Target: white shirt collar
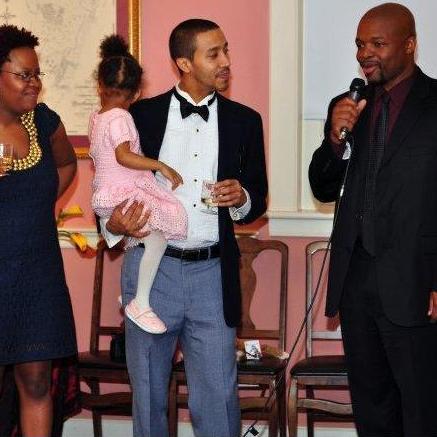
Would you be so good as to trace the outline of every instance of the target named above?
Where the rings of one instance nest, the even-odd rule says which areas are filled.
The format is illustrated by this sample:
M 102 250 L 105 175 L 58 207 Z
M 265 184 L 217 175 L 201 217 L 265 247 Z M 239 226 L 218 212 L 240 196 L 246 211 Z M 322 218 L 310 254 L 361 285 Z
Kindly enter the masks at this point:
M 175 87 L 177 92 L 183 97 L 190 103 L 196 106 L 207 105 L 208 105 L 209 100 L 214 96 L 215 92 L 215 91 L 210 94 L 197 103 L 195 102 L 194 101 L 188 93 L 180 89 L 179 84 L 176 84 Z

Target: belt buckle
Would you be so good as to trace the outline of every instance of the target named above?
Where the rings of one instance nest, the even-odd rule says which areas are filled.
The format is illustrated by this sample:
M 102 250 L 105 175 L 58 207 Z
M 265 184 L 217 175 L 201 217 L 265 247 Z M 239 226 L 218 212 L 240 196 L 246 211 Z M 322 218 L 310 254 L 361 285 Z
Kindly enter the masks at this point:
M 209 260 L 211 256 L 211 248 L 209 245 L 208 247 L 196 249 L 196 261 Z M 207 254 L 205 253 L 207 250 Z

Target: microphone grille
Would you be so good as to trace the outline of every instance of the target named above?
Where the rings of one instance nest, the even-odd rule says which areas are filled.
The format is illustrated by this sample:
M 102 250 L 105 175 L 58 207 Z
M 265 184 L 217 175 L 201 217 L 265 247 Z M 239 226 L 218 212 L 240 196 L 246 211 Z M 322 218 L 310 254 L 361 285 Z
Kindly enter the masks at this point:
M 359 91 L 365 87 L 365 82 L 363 79 L 359 78 L 354 78 L 351 83 L 350 87 L 350 91 Z

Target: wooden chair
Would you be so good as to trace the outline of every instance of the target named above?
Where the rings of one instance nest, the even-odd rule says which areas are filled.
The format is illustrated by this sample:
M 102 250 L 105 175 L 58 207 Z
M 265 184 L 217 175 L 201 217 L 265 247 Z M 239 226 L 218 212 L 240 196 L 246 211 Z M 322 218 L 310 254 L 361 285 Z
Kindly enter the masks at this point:
M 115 254 L 122 251 L 115 249 L 109 249 L 103 240 L 98 243 L 95 267 L 94 284 L 92 307 L 90 347 L 89 351 L 79 353 L 79 378 L 88 385 L 90 392 L 81 392 L 82 407 L 92 411 L 94 437 L 102 437 L 102 424 L 101 419 L 102 415 L 131 415 L 132 396 L 130 392 L 116 392 L 100 394 L 100 383 L 106 383 L 129 384 L 126 363 L 121 363 L 111 360 L 109 350 L 100 350 L 100 337 L 123 333 L 123 328 L 119 326 L 101 326 L 101 319 L 104 264 L 105 254 Z
M 337 402 L 315 396 L 315 390 L 336 390 L 347 389 L 348 385 L 347 371 L 343 355 L 313 355 L 313 340 L 341 340 L 341 330 L 331 330 L 317 331 L 313 329 L 312 311 L 310 311 L 306 323 L 306 358 L 296 363 L 290 370 L 290 386 L 288 402 L 288 417 L 289 437 L 297 437 L 297 415 L 299 409 L 307 411 L 307 437 L 314 437 L 314 422 L 319 421 L 329 422 L 338 421 L 352 421 L 352 409 L 351 404 Z M 316 254 L 325 254 L 327 250 L 327 241 L 316 241 L 309 244 L 306 249 L 306 311 L 310 306 L 314 291 L 314 260 Z M 306 396 L 299 396 L 299 388 L 303 388 Z
M 288 270 L 288 247 L 280 241 L 268 240 L 259 240 L 248 237 L 242 237 L 237 240 L 241 253 L 240 272 L 242 295 L 242 322 L 237 334 L 239 339 L 253 339 L 266 340 L 278 350 L 285 351 L 286 341 L 287 280 Z M 269 437 L 276 437 L 279 429 L 281 437 L 286 437 L 286 400 L 285 381 L 287 360 L 266 356 L 259 361 L 251 360 L 241 360 L 238 364 L 238 378 L 239 388 L 245 396 L 240 396 L 240 406 L 243 419 L 254 419 L 267 420 L 269 425 Z M 269 330 L 257 329 L 250 316 L 250 309 L 256 286 L 256 276 L 252 264 L 261 252 L 276 251 L 280 256 L 280 276 L 276 290 L 273 286 L 267 292 L 273 296 L 275 292 L 279 295 L 279 315 L 276 329 Z M 171 437 L 177 437 L 178 408 L 187 408 L 188 395 L 180 389 L 187 384 L 182 361 L 173 368 L 170 387 L 169 400 L 169 428 Z M 271 400 L 267 404 L 267 400 L 272 392 Z

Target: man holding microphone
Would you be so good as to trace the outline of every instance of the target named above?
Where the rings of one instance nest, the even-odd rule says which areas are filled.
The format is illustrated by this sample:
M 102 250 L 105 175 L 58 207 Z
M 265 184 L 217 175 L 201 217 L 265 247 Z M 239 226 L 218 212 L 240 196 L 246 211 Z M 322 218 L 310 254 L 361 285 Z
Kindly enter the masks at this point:
M 314 153 L 308 174 L 314 196 L 323 202 L 337 201 L 337 219 L 333 233 L 326 314 L 333 317 L 339 310 L 356 427 L 360 437 L 437 437 L 437 327 L 434 323 L 437 319 L 437 81 L 426 76 L 415 64 L 416 34 L 414 17 L 406 7 L 393 3 L 385 3 L 369 10 L 360 21 L 356 35 L 357 59 L 368 81 L 358 102 L 345 95 L 334 98 L 329 108 L 323 143 Z M 345 192 L 338 201 L 340 191 Z

